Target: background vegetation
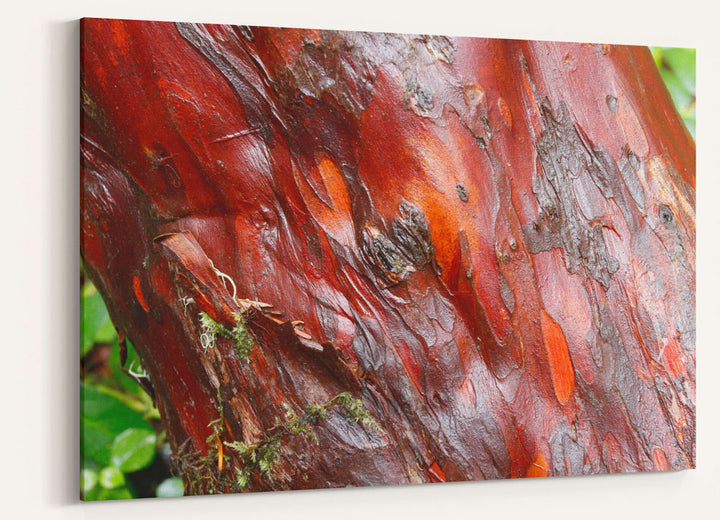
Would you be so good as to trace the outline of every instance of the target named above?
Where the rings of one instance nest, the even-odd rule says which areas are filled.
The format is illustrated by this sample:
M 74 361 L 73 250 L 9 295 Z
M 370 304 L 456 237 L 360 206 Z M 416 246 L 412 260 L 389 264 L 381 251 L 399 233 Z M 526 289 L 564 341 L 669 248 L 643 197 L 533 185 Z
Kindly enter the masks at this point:
M 696 49 L 651 47 L 651 51 L 657 65 L 676 106 L 688 129 L 695 139 L 696 128 Z
M 130 342 L 126 340 L 127 356 L 125 371 L 121 368 L 119 339 L 102 298 L 93 283 L 85 279 L 81 271 L 81 343 L 80 348 L 81 370 L 81 464 L 80 483 L 82 497 L 86 500 L 101 500 L 156 496 L 163 497 L 183 495 L 183 484 L 179 478 L 171 476 L 169 466 L 170 449 L 165 439 L 158 413 L 151 398 L 131 374 L 143 374 L 142 366 Z

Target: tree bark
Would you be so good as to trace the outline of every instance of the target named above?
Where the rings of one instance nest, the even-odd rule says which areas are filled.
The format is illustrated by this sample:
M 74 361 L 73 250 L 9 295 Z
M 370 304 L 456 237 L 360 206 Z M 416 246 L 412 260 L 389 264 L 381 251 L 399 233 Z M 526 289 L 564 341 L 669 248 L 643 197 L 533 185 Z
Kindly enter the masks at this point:
M 178 467 L 190 493 L 393 484 L 690 468 L 695 462 L 695 145 L 679 118 L 646 47 L 87 19 L 82 21 L 81 215 L 83 259 L 120 332 L 132 340 L 148 373 Z

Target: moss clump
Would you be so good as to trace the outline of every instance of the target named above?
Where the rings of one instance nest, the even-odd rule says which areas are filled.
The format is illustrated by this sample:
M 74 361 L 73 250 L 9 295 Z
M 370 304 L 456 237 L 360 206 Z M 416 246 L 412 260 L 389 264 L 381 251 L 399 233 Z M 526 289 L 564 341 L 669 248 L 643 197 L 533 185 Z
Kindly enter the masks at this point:
M 220 494 L 229 491 L 238 491 L 235 481 L 229 473 L 223 470 L 229 457 L 223 454 L 221 437 L 225 429 L 224 413 L 221 395 L 218 388 L 217 400 L 218 419 L 212 421 L 207 425 L 213 430 L 206 440 L 208 448 L 204 455 L 198 450 L 193 448 L 188 439 L 180 447 L 177 455 L 173 458 L 174 464 L 185 482 L 185 490 L 188 495 Z
M 236 323 L 230 334 L 235 346 L 235 352 L 239 360 L 240 359 L 248 359 L 250 353 L 254 345 L 254 340 L 248 329 L 246 320 L 243 314 L 239 313 L 235 313 L 234 315 Z
M 257 470 L 272 482 L 272 472 L 280 456 L 279 451 L 285 438 L 300 435 L 309 439 L 318 444 L 319 440 L 312 427 L 326 419 L 329 409 L 336 407 L 343 409 L 352 419 L 365 425 L 379 427 L 370 413 L 364 406 L 361 400 L 353 398 L 349 391 L 339 394 L 323 404 L 312 404 L 304 407 L 303 414 L 299 415 L 287 405 L 285 422 L 279 423 L 264 434 L 258 442 L 250 444 L 242 442 L 224 443 L 227 447 L 236 451 L 242 463 L 242 467 L 236 468 L 236 479 L 234 485 L 239 490 L 244 490 L 249 483 L 253 471 Z
M 219 336 L 226 339 L 232 340 L 234 344 L 234 349 L 238 359 L 244 359 L 249 361 L 249 355 L 254 345 L 254 340 L 247 327 L 247 322 L 243 313 L 236 313 L 233 315 L 235 320 L 235 325 L 231 331 L 214 320 L 205 312 L 201 312 L 200 317 L 201 333 L 200 340 L 204 351 L 215 346 L 216 337 Z
M 187 494 L 214 494 L 230 492 L 240 492 L 246 489 L 255 470 L 272 482 L 274 469 L 280 458 L 280 450 L 284 441 L 288 438 L 300 435 L 318 444 L 320 440 L 312 427 L 326 420 L 330 408 L 339 408 L 358 423 L 379 428 L 375 420 L 359 399 L 354 399 L 348 391 L 337 395 L 325 403 L 307 405 L 300 415 L 287 405 L 284 423 L 277 421 L 275 426 L 264 432 L 259 441 L 248 444 L 241 442 L 222 442 L 221 438 L 225 430 L 224 412 L 221 397 L 218 389 L 218 418 L 207 425 L 213 430 L 207 438 L 207 448 L 206 455 L 195 449 L 186 441 L 180 448 L 174 462 L 185 482 Z M 227 463 L 231 460 L 241 463 L 232 473 Z M 232 457 L 224 453 L 223 445 L 232 450 L 238 455 Z
M 349 392 L 344 392 L 339 394 L 329 401 L 330 406 L 337 404 L 341 406 L 356 422 L 360 422 L 367 426 L 372 426 L 379 428 L 376 421 L 368 410 L 364 406 L 362 400 L 353 398 Z

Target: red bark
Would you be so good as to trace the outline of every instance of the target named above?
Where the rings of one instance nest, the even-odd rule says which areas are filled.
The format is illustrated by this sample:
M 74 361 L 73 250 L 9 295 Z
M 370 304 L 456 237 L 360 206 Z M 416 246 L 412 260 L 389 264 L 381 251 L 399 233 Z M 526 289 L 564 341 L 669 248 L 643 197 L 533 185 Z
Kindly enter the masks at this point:
M 297 411 L 346 391 L 363 401 L 380 428 L 356 423 L 337 407 L 313 427 L 319 442 L 286 434 L 271 476 L 252 470 L 248 489 L 284 489 L 689 468 L 695 464 L 695 145 L 679 119 L 647 49 L 639 47 L 87 19 L 82 23 L 82 251 L 86 266 L 108 304 L 114 323 L 132 340 L 150 376 L 170 441 L 191 492 L 233 489 L 234 469 L 246 467 L 237 451 L 220 443 L 228 463 L 216 469 L 218 442 L 267 440 L 286 419 L 286 406 Z M 238 359 L 232 340 L 218 337 L 214 348 L 202 349 L 200 311 L 230 332 L 242 313 L 254 343 L 248 362 Z M 266 302 L 274 307 L 262 308 L 247 300 Z

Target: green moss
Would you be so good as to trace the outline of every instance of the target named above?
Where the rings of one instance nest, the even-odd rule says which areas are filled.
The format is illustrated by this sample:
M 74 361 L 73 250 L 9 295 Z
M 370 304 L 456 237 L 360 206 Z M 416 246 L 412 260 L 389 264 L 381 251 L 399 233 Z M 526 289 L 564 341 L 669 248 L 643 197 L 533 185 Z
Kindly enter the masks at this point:
M 218 418 L 210 422 L 207 426 L 212 428 L 213 432 L 206 440 L 209 447 L 209 451 L 213 449 L 217 452 L 217 446 L 221 436 L 224 431 L 224 410 L 220 390 L 218 387 L 217 392 L 217 404 L 216 408 L 218 412 Z
M 213 431 L 207 438 L 207 450 L 204 455 L 187 443 L 179 449 L 175 461 L 186 485 L 186 495 L 205 494 L 217 494 L 229 492 L 241 492 L 247 488 L 254 472 L 272 482 L 274 469 L 280 459 L 280 451 L 286 439 L 301 435 L 318 445 L 319 439 L 313 427 L 327 419 L 330 408 L 338 408 L 357 422 L 380 428 L 361 400 L 353 398 L 349 392 L 341 393 L 324 403 L 307 405 L 300 415 L 287 405 L 284 422 L 277 421 L 275 426 L 267 430 L 257 442 L 249 444 L 239 441 L 222 443 L 234 452 L 234 456 L 223 455 L 222 470 L 218 460 L 221 438 L 225 431 L 224 411 L 221 396 L 218 388 L 217 404 L 218 418 L 208 424 Z M 235 469 L 230 468 L 230 461 L 236 462 Z
M 245 316 L 241 313 L 234 313 L 235 325 L 231 331 L 214 320 L 205 312 L 200 312 L 200 317 L 201 333 L 200 340 L 204 351 L 215 346 L 216 337 L 219 336 L 225 339 L 232 340 L 234 344 L 234 349 L 238 359 L 249 360 L 249 355 L 255 343 L 253 338 L 247 327 L 247 322 Z
M 362 422 L 362 424 L 379 428 L 375 420 L 370 413 L 364 406 L 362 400 L 353 398 L 349 392 L 344 392 L 334 397 L 329 403 L 330 406 L 338 404 L 357 422 Z
M 217 401 L 218 418 L 209 423 L 208 427 L 212 428 L 212 432 L 206 439 L 208 448 L 206 453 L 202 454 L 199 450 L 193 448 L 189 441 L 182 445 L 174 459 L 180 474 L 183 478 L 187 495 L 211 494 L 220 494 L 235 488 L 235 480 L 229 471 L 221 471 L 218 459 L 221 436 L 224 432 L 225 419 L 221 395 L 218 388 Z M 228 457 L 223 454 L 223 467 L 227 467 Z
M 247 323 L 244 315 L 239 312 L 234 315 L 236 322 L 235 326 L 231 332 L 232 339 L 235 346 L 235 352 L 239 360 L 240 359 L 245 359 L 249 361 L 249 355 L 254 345 L 254 340 L 247 327 Z
M 361 400 L 353 398 L 349 391 L 339 394 L 323 404 L 312 404 L 304 407 L 303 414 L 299 415 L 287 405 L 285 422 L 279 423 L 264 434 L 258 442 L 250 444 L 242 442 L 224 443 L 228 447 L 236 452 L 243 465 L 235 470 L 235 480 L 234 487 L 241 491 L 246 488 L 254 471 L 258 471 L 263 476 L 272 482 L 272 473 L 275 466 L 280 457 L 280 449 L 286 438 L 300 435 L 309 439 L 318 444 L 319 439 L 312 427 L 325 420 L 329 410 L 334 407 L 338 407 L 345 411 L 352 419 L 363 424 L 380 428 L 370 413 L 364 406 Z

